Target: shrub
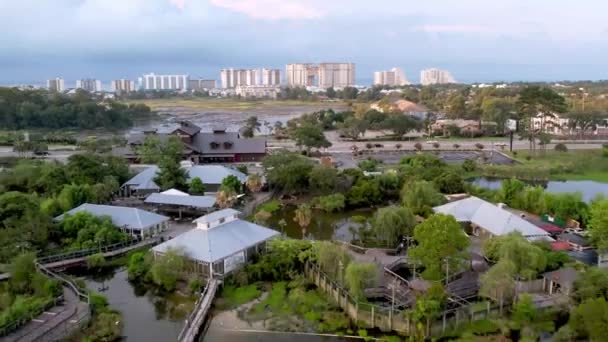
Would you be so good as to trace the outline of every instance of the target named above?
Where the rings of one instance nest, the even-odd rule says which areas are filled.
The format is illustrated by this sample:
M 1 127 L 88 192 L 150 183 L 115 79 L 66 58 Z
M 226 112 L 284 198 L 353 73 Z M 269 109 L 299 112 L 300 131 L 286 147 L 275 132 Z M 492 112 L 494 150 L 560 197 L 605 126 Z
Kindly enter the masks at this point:
M 341 211 L 345 206 L 345 196 L 340 193 L 336 194 L 318 197 L 316 198 L 317 206 L 321 209 L 327 212 Z
M 602 147 L 602 154 L 604 157 L 608 157 L 608 144 L 603 144 Z
M 439 149 L 441 145 L 439 143 L 435 142 L 434 144 L 433 142 L 433 146 L 435 149 Z
M 246 175 L 248 174 L 248 170 L 247 165 L 238 165 L 237 168 L 237 170 Z
M 568 149 L 566 145 L 562 143 L 559 143 L 555 145 L 554 150 L 560 152 L 568 152 Z
M 128 277 L 131 280 L 140 280 L 144 278 L 149 270 L 150 266 L 148 262 L 145 257 L 145 252 L 136 252 L 130 256 L 129 262 L 127 267 Z
M 476 143 L 475 146 L 476 148 L 480 150 L 484 149 L 484 145 L 480 143 Z
M 395 146 L 397 150 L 401 149 L 402 148 L 402 144 L 398 143 L 395 145 Z
M 372 149 L 373 148 L 373 144 L 371 143 L 366 143 L 366 145 L 365 145 L 367 149 Z
M 456 143 L 454 145 L 453 143 L 453 148 L 457 150 L 460 148 L 460 145 Z
M 363 160 L 358 163 L 358 166 L 361 170 L 371 172 L 377 171 L 377 167 L 381 162 L 378 160 L 372 158 L 368 158 L 370 159 Z
M 476 162 L 475 161 L 470 159 L 466 159 L 463 163 L 462 165 L 462 169 L 466 172 L 473 172 L 476 170 L 477 166 Z
M 418 142 L 414 144 L 414 148 L 418 151 L 420 151 L 424 148 L 423 147 L 421 143 Z
M 188 286 L 191 293 L 196 293 L 202 289 L 203 285 L 203 283 L 201 279 L 199 278 L 193 278 L 189 281 Z

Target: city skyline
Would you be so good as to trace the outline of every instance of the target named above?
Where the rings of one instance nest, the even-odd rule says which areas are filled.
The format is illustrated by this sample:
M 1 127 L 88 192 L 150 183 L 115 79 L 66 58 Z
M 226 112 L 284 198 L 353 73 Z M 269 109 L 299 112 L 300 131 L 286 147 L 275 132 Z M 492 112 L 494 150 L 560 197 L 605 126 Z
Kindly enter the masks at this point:
M 435 67 L 451 71 L 457 80 L 465 82 L 608 79 L 608 62 L 603 57 L 608 51 L 608 41 L 604 38 L 608 30 L 603 19 L 608 3 L 587 0 L 585 7 L 566 0 L 512 1 L 488 6 L 480 0 L 453 2 L 437 0 L 417 3 L 385 0 L 374 7 L 363 1 L 243 0 L 59 0 L 55 1 L 5 0 L 0 3 L 0 27 L 7 33 L 0 38 L 0 84 L 36 83 L 59 75 L 72 81 L 92 74 L 106 83 L 113 78 L 134 78 L 152 70 L 165 74 L 216 75 L 216 71 L 229 65 L 252 69 L 259 65 L 283 69 L 285 64 L 304 60 L 313 62 L 347 60 L 357 64 L 357 83 L 370 84 L 373 71 L 401 66 L 407 75 L 417 75 L 421 69 Z M 272 37 L 272 44 L 267 44 L 268 37 Z

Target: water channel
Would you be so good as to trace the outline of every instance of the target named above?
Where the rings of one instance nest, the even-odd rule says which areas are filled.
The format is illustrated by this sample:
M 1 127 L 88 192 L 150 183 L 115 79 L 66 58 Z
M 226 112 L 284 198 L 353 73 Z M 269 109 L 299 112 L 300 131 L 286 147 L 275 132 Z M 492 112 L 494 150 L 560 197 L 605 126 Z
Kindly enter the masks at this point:
M 600 194 L 608 196 L 608 183 L 604 183 L 593 181 L 588 181 L 569 180 L 565 181 L 532 182 L 525 182 L 532 185 L 539 185 L 546 189 L 549 193 L 565 193 L 569 192 L 572 193 L 577 192 L 581 193 L 583 200 L 589 202 L 595 197 Z M 496 178 L 479 177 L 472 180 L 471 183 L 478 186 L 490 189 L 498 189 L 501 187 L 502 179 Z

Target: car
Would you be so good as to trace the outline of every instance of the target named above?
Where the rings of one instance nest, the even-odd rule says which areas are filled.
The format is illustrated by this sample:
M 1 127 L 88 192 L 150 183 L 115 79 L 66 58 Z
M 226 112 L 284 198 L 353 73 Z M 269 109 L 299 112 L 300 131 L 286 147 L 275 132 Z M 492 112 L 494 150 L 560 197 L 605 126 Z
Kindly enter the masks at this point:
M 45 156 L 49 155 L 49 152 L 47 151 L 34 151 L 33 154 L 37 156 Z

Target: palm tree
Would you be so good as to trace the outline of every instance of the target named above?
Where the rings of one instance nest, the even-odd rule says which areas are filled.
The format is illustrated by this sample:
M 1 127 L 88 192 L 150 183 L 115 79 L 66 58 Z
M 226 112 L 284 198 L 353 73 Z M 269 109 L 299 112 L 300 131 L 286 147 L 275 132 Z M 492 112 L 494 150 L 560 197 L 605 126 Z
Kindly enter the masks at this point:
M 305 203 L 298 206 L 294 213 L 294 220 L 302 229 L 303 235 L 305 235 L 306 229 L 309 225 L 311 221 L 312 217 L 311 206 Z
M 220 189 L 216 195 L 216 202 L 218 206 L 222 209 L 230 207 L 235 203 L 237 196 L 235 192 L 233 190 L 229 189 Z
M 261 177 L 257 174 L 252 174 L 247 178 L 246 182 L 246 186 L 248 190 L 254 193 L 258 192 L 262 189 L 263 185 L 263 183 Z

